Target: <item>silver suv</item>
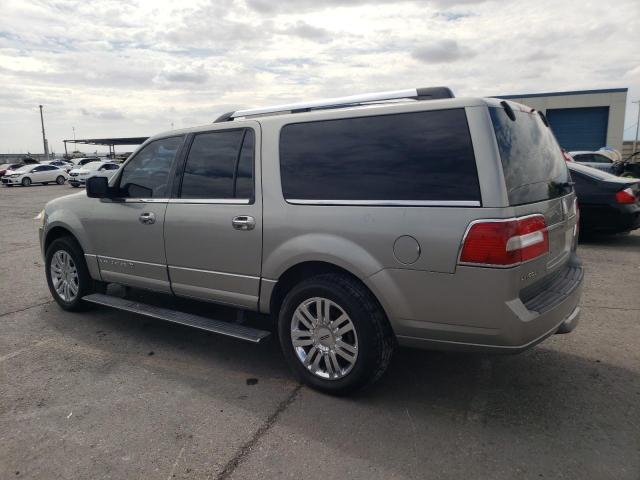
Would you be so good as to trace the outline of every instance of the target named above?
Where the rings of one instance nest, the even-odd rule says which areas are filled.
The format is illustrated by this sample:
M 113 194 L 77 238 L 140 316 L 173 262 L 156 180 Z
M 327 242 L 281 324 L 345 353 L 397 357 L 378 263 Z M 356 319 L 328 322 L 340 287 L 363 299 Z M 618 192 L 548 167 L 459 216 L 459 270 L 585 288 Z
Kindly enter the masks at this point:
M 44 210 L 40 235 L 49 288 L 59 305 L 67 311 L 98 303 L 255 342 L 269 336 L 268 317 L 273 318 L 285 358 L 305 383 L 327 392 L 343 395 L 374 382 L 386 369 L 396 344 L 418 348 L 517 353 L 554 334 L 572 331 L 578 320 L 583 271 L 576 256 L 577 208 L 572 183 L 563 156 L 543 114 L 523 105 L 494 99 L 456 98 L 445 87 L 370 94 L 318 102 L 232 112 L 205 126 L 164 133 L 146 140 L 110 181 L 99 177 L 88 179 L 87 192 L 52 200 Z M 260 312 L 264 326 L 213 319 L 134 301 L 105 293 L 108 282 Z

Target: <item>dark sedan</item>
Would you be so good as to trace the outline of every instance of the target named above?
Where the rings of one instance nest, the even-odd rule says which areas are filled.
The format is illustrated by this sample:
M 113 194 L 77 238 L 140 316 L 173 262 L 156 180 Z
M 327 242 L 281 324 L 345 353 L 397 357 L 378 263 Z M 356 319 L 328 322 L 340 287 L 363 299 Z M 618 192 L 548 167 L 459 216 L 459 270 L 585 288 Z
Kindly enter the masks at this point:
M 618 177 L 599 170 L 572 162 L 567 162 L 574 183 L 580 210 L 580 228 L 582 233 L 618 233 L 631 231 L 640 227 L 640 179 Z

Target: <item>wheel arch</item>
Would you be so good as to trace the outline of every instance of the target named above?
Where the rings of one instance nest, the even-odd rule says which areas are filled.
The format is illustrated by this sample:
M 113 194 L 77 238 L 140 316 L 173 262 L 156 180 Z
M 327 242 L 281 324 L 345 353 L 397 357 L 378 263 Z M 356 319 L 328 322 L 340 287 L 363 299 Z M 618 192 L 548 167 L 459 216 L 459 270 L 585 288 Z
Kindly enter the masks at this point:
M 271 282 L 271 288 L 261 290 L 261 310 L 265 313 L 270 313 L 274 316 L 277 317 L 285 297 L 292 288 L 301 281 L 312 276 L 330 273 L 335 273 L 344 275 L 349 277 L 361 284 L 372 296 L 384 312 L 388 320 L 389 316 L 384 304 L 372 289 L 370 285 L 356 274 L 341 266 L 325 261 L 304 261 L 291 266 L 281 274 L 276 282 Z
M 42 253 L 44 258 L 50 245 L 57 239 L 66 236 L 70 237 L 77 242 L 84 255 L 88 270 L 91 277 L 95 280 L 101 280 L 101 275 L 96 255 L 87 255 L 87 249 L 85 244 L 81 238 L 75 234 L 69 226 L 65 224 L 56 223 L 48 228 L 44 236 L 42 244 Z
M 55 240 L 64 236 L 70 236 L 83 248 L 77 237 L 66 227 L 60 225 L 56 225 L 48 230 L 44 239 L 43 246 L 43 253 L 47 254 L 46 253 L 49 247 Z

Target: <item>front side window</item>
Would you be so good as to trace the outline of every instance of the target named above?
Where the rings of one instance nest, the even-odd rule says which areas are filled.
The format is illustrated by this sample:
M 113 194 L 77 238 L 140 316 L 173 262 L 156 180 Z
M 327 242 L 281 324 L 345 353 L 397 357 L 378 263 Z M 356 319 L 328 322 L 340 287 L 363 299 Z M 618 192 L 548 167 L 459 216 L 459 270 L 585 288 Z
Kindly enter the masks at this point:
M 218 131 L 199 134 L 195 136 L 186 161 L 181 190 L 181 198 L 202 199 L 253 199 L 254 132 L 250 129 L 236 129 L 232 130 Z
M 451 109 L 290 124 L 283 127 L 280 138 L 280 154 L 281 176 L 284 197 L 289 200 L 370 201 L 463 201 L 480 202 L 480 192 L 474 154 L 464 109 Z
M 173 162 L 183 141 L 183 136 L 160 139 L 149 144 L 136 154 L 134 158 L 125 165 L 119 183 L 119 193 L 122 198 L 165 198 L 169 196 L 168 176 Z

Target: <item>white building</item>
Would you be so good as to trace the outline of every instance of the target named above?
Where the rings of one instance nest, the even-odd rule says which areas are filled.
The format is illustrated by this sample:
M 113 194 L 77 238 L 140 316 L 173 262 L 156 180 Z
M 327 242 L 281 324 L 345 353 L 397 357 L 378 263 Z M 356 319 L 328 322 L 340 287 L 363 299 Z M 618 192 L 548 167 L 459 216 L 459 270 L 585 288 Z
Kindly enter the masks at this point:
M 498 98 L 511 100 L 529 106 L 545 113 L 560 145 L 568 151 L 577 150 L 596 150 L 607 145 L 622 152 L 625 111 L 628 88 L 609 89 L 512 95 L 497 96 Z

